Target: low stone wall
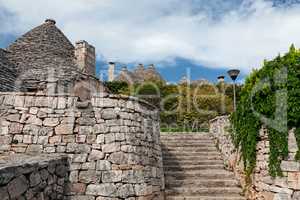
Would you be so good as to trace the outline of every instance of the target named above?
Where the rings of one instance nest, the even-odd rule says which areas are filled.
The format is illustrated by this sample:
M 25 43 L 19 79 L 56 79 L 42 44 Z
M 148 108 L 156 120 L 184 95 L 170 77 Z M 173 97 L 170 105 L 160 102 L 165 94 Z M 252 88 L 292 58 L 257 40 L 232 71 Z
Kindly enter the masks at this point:
M 268 130 L 263 127 L 259 130 L 259 140 L 257 146 L 257 158 L 255 170 L 251 177 L 251 185 L 247 185 L 245 182 L 245 177 L 243 163 L 240 155 L 233 145 L 230 134 L 228 131 L 230 124 L 228 116 L 221 116 L 210 121 L 210 132 L 213 136 L 222 154 L 226 166 L 235 172 L 236 176 L 240 181 L 245 190 L 246 195 L 249 199 L 262 200 L 296 200 L 300 199 L 300 163 L 294 160 L 294 156 L 298 149 L 293 129 L 289 133 L 289 159 L 282 161 L 281 167 L 283 172 L 283 177 L 272 178 L 269 174 L 268 170 L 269 148 Z
M 158 111 L 147 103 L 123 96 L 105 95 L 94 97 L 89 101 L 79 102 L 77 97 L 65 96 L 45 96 L 27 93 L 0 93 L 0 114 L 1 118 L 0 151 L 14 153 L 62 153 L 69 156 L 69 175 L 66 195 L 71 199 L 81 200 L 124 199 L 161 199 L 164 188 L 164 175 L 163 171 L 159 129 L 159 118 Z
M 56 200 L 64 199 L 65 187 L 67 179 L 67 174 L 68 164 L 66 156 L 58 155 L 53 155 L 27 156 L 23 155 L 19 156 L 13 156 L 0 156 L 0 196 L 1 200 L 12 200 L 16 199 L 33 200 L 41 199 Z

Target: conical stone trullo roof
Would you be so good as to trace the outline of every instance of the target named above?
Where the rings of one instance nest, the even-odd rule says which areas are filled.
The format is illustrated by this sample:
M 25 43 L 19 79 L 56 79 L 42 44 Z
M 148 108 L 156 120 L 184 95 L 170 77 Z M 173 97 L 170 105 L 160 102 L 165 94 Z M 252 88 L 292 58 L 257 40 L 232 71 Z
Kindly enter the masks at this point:
M 16 73 L 14 65 L 9 61 L 7 57 L 9 53 L 9 52 L 6 51 L 2 49 L 0 49 L 0 92 L 2 92 L 13 91 L 16 79 Z
M 74 47 L 61 30 L 56 27 L 54 20 L 46 20 L 43 24 L 31 30 L 18 39 L 6 49 L 10 52 L 10 60 L 15 63 L 16 69 L 18 74 L 18 78 L 22 84 L 22 87 L 36 89 L 36 88 L 41 89 L 45 87 L 45 82 L 50 80 L 60 82 L 66 85 L 74 80 L 78 74 L 78 69 L 75 62 Z

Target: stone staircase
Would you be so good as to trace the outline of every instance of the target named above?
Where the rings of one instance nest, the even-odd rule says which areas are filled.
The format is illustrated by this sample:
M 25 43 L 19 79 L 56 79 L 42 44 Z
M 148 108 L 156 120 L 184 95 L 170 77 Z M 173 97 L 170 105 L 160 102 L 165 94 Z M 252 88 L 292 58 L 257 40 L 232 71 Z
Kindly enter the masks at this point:
M 161 139 L 163 154 L 163 158 L 165 174 L 166 190 L 166 200 L 246 200 L 242 195 L 242 190 L 234 176 L 233 172 L 228 171 L 224 169 L 224 165 L 220 154 L 215 145 L 213 140 L 208 133 L 191 133 L 187 134 L 162 134 Z

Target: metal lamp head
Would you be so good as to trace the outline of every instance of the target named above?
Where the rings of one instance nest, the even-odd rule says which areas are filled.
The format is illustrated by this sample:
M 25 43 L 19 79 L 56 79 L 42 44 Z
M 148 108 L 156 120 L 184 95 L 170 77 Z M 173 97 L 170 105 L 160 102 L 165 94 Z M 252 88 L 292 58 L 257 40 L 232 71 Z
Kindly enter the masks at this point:
M 240 72 L 240 70 L 234 69 L 232 70 L 230 70 L 227 72 L 229 76 L 230 76 L 233 81 L 235 81 L 237 78 Z

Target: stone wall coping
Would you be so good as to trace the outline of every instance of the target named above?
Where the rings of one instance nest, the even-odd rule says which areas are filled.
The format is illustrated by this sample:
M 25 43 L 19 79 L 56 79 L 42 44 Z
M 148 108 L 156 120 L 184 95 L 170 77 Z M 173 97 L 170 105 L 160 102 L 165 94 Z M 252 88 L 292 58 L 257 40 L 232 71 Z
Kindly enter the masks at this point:
M 146 101 L 138 98 L 136 97 L 124 95 L 120 95 L 104 93 L 99 93 L 95 94 L 92 94 L 92 98 L 102 98 L 119 99 L 133 101 L 141 104 L 152 110 L 157 110 L 157 107 Z M 26 96 L 41 97 L 39 96 L 48 97 L 65 97 L 78 98 L 77 96 L 69 94 L 70 93 L 56 94 L 47 94 L 39 92 L 0 92 L 0 96 L 4 95 L 21 96 Z
M 230 117 L 230 115 L 221 115 L 223 116 L 218 116 L 213 119 L 212 118 L 209 122 L 211 123 L 216 121 L 220 119 L 226 119 Z
M 9 154 L 5 155 L 0 155 L 0 170 L 5 168 L 8 167 L 16 167 L 24 164 L 28 165 L 39 164 L 55 160 L 59 160 L 66 159 L 69 157 L 65 154 Z
M 207 132 L 161 132 L 161 135 L 169 135 L 170 134 L 175 136 L 175 135 L 190 134 L 199 134 L 199 135 L 203 134 L 207 134 Z

